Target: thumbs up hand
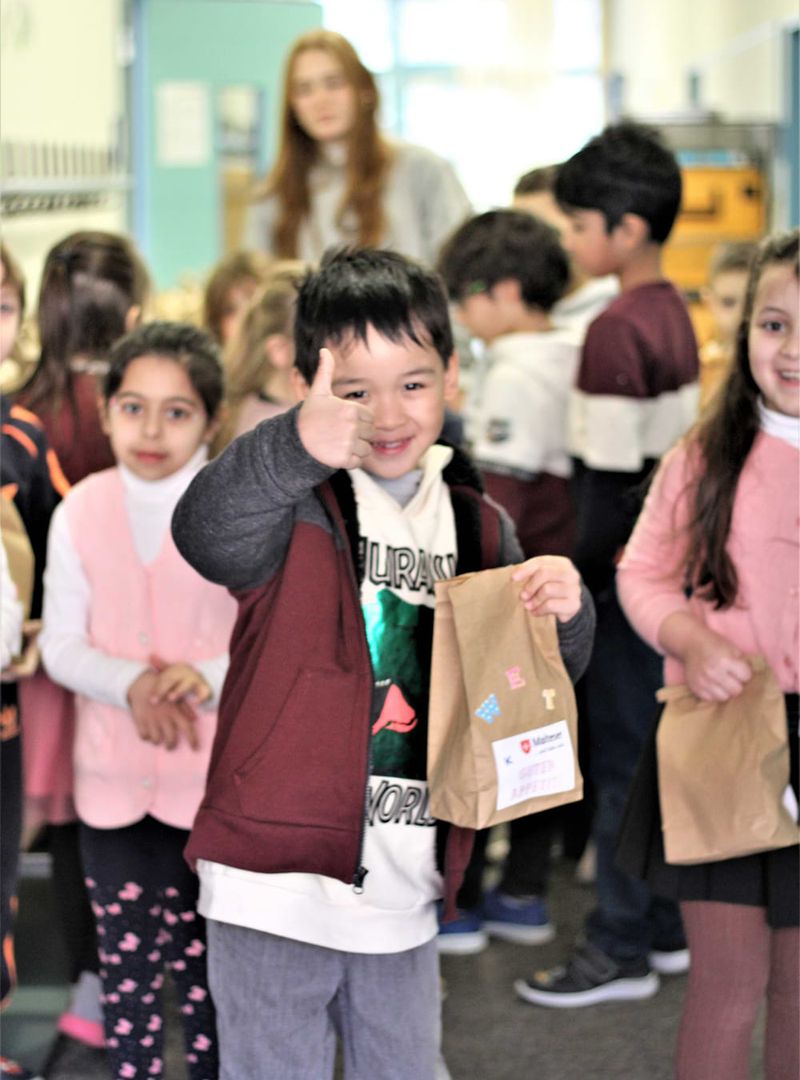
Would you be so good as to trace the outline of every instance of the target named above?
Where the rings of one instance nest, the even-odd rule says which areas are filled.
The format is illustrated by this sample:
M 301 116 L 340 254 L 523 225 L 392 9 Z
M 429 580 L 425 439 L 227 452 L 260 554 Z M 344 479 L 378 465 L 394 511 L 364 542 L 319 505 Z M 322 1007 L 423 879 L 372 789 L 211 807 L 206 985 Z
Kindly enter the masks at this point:
M 333 393 L 334 358 L 329 349 L 321 349 L 318 369 L 298 415 L 298 427 L 300 438 L 307 452 L 321 463 L 335 469 L 349 469 L 358 467 L 370 452 L 373 433 L 373 415 L 369 408 L 356 402 L 336 397 Z

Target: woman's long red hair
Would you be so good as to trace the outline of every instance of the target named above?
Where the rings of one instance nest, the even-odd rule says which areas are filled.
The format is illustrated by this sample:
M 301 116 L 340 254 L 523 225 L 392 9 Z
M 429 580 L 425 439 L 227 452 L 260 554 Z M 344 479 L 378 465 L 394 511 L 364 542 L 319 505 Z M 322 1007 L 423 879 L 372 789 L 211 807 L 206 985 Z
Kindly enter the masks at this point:
M 376 119 L 379 103 L 379 93 L 373 76 L 360 60 L 352 45 L 342 36 L 329 30 L 317 29 L 305 33 L 294 42 L 285 64 L 280 139 L 277 159 L 259 194 L 277 198 L 279 207 L 270 248 L 276 255 L 293 258 L 298 256 L 298 236 L 302 221 L 310 215 L 309 172 L 318 155 L 317 143 L 298 125 L 291 103 L 291 88 L 295 63 L 300 53 L 312 49 L 328 53 L 341 65 L 345 78 L 356 94 L 357 106 L 355 121 L 348 137 L 346 189 L 338 213 L 339 223 L 348 212 L 353 212 L 358 223 L 358 244 L 377 247 L 383 239 L 385 224 L 382 195 L 393 157 L 392 148 L 380 134 Z

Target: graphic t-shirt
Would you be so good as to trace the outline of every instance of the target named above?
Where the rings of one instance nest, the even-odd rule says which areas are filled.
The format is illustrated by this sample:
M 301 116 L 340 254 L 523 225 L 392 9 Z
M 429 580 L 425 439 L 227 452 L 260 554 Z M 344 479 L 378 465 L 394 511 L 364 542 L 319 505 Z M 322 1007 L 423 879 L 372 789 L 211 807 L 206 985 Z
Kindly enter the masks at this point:
M 432 446 L 422 459 L 418 487 L 403 506 L 395 497 L 390 486 L 357 469 L 350 473 L 358 514 L 362 606 L 375 679 L 373 701 L 370 775 L 365 800 L 366 825 L 361 865 L 368 870 L 361 890 L 327 877 L 299 873 L 263 875 L 200 860 L 198 867 L 201 882 L 200 911 L 208 917 L 343 951 L 371 953 L 398 952 L 423 944 L 437 933 L 435 901 L 441 894 L 442 881 L 435 864 L 435 823 L 430 814 L 426 773 L 427 709 L 435 581 L 455 575 L 456 557 L 455 521 L 449 491 L 441 475 L 453 452 L 444 446 Z

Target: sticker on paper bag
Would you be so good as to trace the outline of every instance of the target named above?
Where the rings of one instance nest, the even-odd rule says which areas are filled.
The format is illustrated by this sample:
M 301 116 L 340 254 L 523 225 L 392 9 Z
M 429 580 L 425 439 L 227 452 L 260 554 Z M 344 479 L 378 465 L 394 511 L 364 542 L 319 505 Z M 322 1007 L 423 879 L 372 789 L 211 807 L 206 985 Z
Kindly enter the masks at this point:
M 497 774 L 497 811 L 537 796 L 546 796 L 573 789 L 575 785 L 574 755 L 567 722 L 562 720 L 552 724 L 493 742 L 492 746 Z

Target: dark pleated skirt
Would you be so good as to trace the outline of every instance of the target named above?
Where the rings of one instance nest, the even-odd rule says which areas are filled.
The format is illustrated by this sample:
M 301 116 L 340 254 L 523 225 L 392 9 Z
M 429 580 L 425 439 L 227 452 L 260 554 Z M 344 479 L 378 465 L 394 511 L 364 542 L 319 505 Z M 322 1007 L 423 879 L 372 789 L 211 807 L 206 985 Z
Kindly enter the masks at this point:
M 618 842 L 616 859 L 619 866 L 632 876 L 645 881 L 656 895 L 681 901 L 717 901 L 766 908 L 768 924 L 774 929 L 800 926 L 800 845 L 737 858 L 693 865 L 670 865 L 665 862 L 661 826 L 656 755 L 656 725 L 644 748 L 629 794 Z M 798 795 L 798 694 L 787 694 L 786 700 L 791 762 L 791 784 Z

